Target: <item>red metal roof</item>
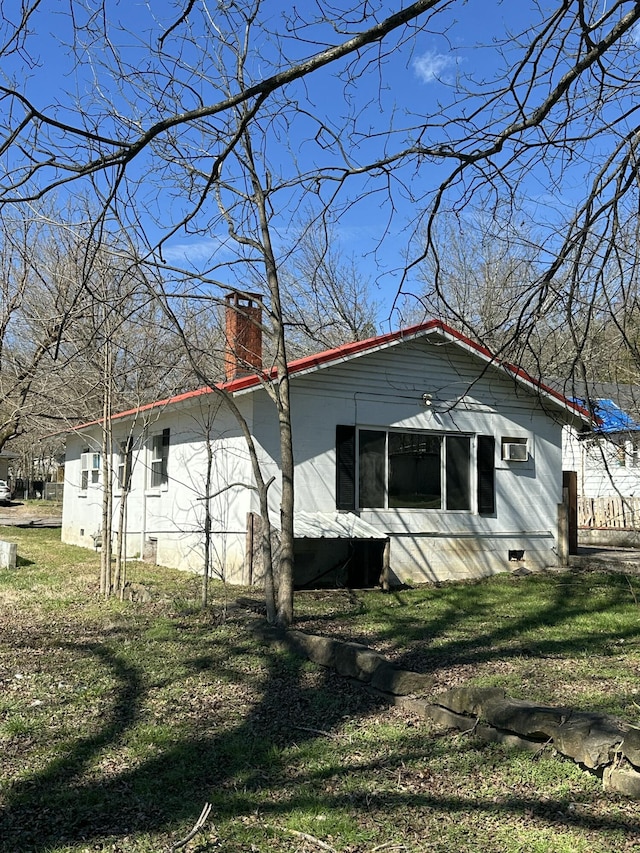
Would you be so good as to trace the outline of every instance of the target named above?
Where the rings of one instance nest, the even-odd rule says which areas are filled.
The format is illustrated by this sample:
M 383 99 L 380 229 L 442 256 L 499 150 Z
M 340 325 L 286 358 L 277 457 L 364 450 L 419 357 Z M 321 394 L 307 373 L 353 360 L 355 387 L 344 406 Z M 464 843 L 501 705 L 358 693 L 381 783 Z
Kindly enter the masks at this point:
M 322 368 L 337 362 L 344 361 L 366 352 L 382 349 L 396 342 L 414 339 L 428 333 L 437 333 L 477 355 L 487 362 L 495 365 L 522 382 L 543 393 L 582 418 L 592 421 L 588 411 L 559 392 L 531 376 L 521 368 L 495 358 L 488 349 L 440 320 L 433 319 L 427 322 L 363 340 L 352 342 L 327 350 L 291 361 L 288 366 L 290 376 Z M 117 413 L 112 418 L 117 419 L 134 416 L 158 408 L 162 408 L 212 393 L 213 389 L 208 386 Z M 276 368 L 260 374 L 253 374 L 217 384 L 217 389 L 233 394 L 257 387 L 276 376 Z M 80 429 L 102 422 L 98 419 L 75 428 Z

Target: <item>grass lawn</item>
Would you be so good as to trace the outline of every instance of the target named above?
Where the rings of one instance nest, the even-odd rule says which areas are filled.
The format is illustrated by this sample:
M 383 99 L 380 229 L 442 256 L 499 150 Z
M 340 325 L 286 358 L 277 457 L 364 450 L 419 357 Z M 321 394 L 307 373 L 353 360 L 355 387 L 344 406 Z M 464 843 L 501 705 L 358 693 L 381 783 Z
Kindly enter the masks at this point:
M 200 578 L 135 563 L 130 574 L 154 591 L 151 605 L 102 601 L 97 595 L 98 557 L 91 552 L 59 544 L 59 531 L 0 528 L 0 537 L 19 542 L 20 566 L 13 572 L 0 572 L 0 852 L 85 853 L 161 853 L 185 836 L 208 801 L 213 809 L 204 829 L 180 850 L 230 853 L 431 851 L 563 853 L 640 850 L 640 804 L 603 792 L 600 779 L 546 749 L 536 756 L 485 744 L 418 719 L 328 671 L 259 643 L 250 629 L 259 617 L 241 608 L 224 613 L 225 596 L 232 600 L 239 590 L 214 586 L 212 608 L 204 614 L 196 606 Z M 637 722 L 640 702 L 640 577 L 589 573 L 549 573 L 411 590 L 394 593 L 337 591 L 297 594 L 297 628 L 363 641 L 407 668 L 433 673 L 438 690 L 468 682 L 504 686 L 511 696 L 607 712 Z

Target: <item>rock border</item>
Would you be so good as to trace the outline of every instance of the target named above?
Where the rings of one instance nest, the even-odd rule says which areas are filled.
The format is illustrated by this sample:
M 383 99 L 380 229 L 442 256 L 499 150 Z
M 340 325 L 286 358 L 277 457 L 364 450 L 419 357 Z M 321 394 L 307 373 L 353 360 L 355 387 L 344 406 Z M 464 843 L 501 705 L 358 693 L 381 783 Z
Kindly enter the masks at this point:
M 437 723 L 473 734 L 488 742 L 497 741 L 509 746 L 537 752 L 549 746 L 602 778 L 604 789 L 640 800 L 640 728 L 608 715 L 577 711 L 567 707 L 550 707 L 508 697 L 503 689 L 467 686 L 432 695 L 434 680 L 430 675 L 401 669 L 367 646 L 294 630 L 284 631 L 268 627 L 263 632 L 264 639 L 324 667 L 331 668 L 341 675 L 365 684 L 391 701 Z

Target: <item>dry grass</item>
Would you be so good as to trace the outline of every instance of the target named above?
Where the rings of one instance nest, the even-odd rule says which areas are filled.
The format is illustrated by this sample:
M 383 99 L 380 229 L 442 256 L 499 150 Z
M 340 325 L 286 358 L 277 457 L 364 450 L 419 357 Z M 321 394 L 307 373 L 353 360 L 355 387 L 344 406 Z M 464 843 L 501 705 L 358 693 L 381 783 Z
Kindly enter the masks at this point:
M 637 849 L 640 806 L 602 792 L 600 779 L 547 752 L 535 759 L 432 727 L 333 674 L 260 644 L 251 630 L 258 616 L 241 608 L 224 613 L 224 588 L 215 587 L 213 608 L 202 614 L 195 604 L 200 579 L 137 563 L 136 578 L 152 587 L 155 602 L 145 606 L 101 601 L 96 594 L 97 558 L 93 553 L 60 545 L 53 530 L 0 531 L 20 539 L 20 569 L 0 574 L 0 852 L 81 853 L 98 850 L 126 853 L 160 853 L 188 832 L 206 800 L 214 805 L 205 829 L 184 848 L 188 853 L 335 850 L 343 853 L 395 851 L 594 851 L 600 853 Z M 433 672 L 442 686 L 468 679 L 506 685 L 512 694 L 598 707 L 636 719 L 639 612 L 627 585 L 614 576 L 552 575 L 407 591 L 387 597 L 378 592 L 305 593 L 298 596 L 299 626 L 366 641 L 408 667 Z

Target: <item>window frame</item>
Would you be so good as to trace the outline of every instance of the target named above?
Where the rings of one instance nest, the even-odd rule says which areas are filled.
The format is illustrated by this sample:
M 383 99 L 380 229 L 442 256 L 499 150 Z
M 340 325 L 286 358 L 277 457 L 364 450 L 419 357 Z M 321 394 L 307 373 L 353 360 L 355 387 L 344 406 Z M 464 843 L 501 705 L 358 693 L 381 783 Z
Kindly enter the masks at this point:
M 102 464 L 100 451 L 95 451 L 88 449 L 81 453 L 81 476 L 80 491 L 84 492 L 88 491 L 89 486 L 97 486 L 100 482 L 100 473 Z
M 170 428 L 166 428 L 150 435 L 148 446 L 149 459 L 148 470 L 148 489 L 153 492 L 157 492 L 168 488 L 168 463 L 170 443 Z
M 379 510 L 390 511 L 401 511 L 474 513 L 478 511 L 477 490 L 474 486 L 476 474 L 476 437 L 473 433 L 459 432 L 413 430 L 394 428 L 370 428 L 358 425 L 355 429 L 356 491 L 354 507 L 361 511 Z M 390 436 L 408 436 L 410 445 L 423 438 L 427 441 L 434 440 L 439 444 L 437 474 L 433 481 L 437 488 L 432 499 L 438 501 L 438 505 L 425 506 L 397 503 L 391 493 L 391 484 L 393 460 L 390 456 Z M 459 469 L 452 464 L 455 443 L 461 448 L 463 441 L 467 444 L 467 468 L 460 480 L 466 493 L 466 500 L 458 495 L 457 502 L 467 506 L 449 506 L 453 501 L 455 475 Z M 366 505 L 362 503 L 363 479 L 363 458 L 376 479 L 382 475 L 382 482 L 367 485 L 370 494 L 376 493 L 381 494 L 381 500 L 369 501 Z M 381 460 L 373 460 L 362 453 L 362 436 L 366 436 L 366 447 L 371 447 L 384 436 L 384 448 Z M 396 487 L 402 476 L 396 471 Z M 425 445 L 425 454 L 429 448 Z

